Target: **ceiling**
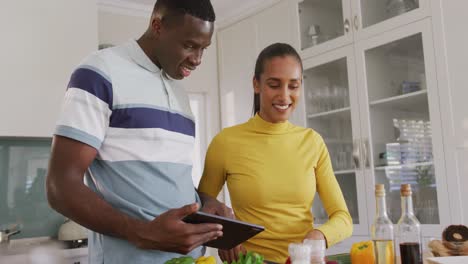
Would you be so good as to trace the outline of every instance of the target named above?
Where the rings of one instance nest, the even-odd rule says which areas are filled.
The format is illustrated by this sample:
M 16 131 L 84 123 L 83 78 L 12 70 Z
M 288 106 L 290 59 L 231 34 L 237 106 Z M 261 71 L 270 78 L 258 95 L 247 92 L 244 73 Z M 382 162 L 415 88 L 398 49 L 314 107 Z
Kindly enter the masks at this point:
M 242 12 L 250 9 L 268 0 L 211 0 L 212 3 L 215 10 L 216 15 L 218 21 L 222 21 L 227 20 L 232 17 L 237 15 Z M 121 2 L 127 2 L 135 4 L 148 6 L 148 8 L 152 8 L 154 6 L 155 0 L 115 0 Z

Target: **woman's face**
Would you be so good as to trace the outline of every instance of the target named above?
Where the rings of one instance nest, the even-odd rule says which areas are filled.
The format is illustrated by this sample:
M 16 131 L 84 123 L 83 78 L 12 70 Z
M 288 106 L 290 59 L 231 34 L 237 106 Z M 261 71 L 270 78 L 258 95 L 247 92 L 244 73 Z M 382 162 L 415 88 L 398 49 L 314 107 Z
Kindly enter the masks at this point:
M 260 100 L 260 108 L 259 115 L 266 121 L 273 123 L 283 122 L 288 120 L 291 114 L 296 107 L 301 92 L 302 82 L 302 72 L 301 65 L 294 56 L 282 56 L 280 57 L 274 57 L 265 61 L 264 70 L 260 77 L 260 81 L 254 78 L 253 82 L 255 94 L 259 94 Z

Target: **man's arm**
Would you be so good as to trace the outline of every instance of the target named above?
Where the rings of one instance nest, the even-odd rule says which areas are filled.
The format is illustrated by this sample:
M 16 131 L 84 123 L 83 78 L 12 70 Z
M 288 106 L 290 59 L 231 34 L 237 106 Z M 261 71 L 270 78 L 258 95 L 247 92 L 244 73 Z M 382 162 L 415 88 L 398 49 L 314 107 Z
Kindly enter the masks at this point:
M 52 208 L 83 226 L 96 232 L 125 239 L 142 249 L 154 249 L 185 254 L 199 246 L 222 235 L 222 226 L 215 224 L 204 224 L 194 225 L 184 223 L 181 219 L 198 210 L 197 204 L 188 205 L 178 209 L 172 209 L 161 215 L 150 222 L 133 218 L 115 209 L 84 184 L 84 174 L 97 155 L 96 149 L 83 143 L 65 137 L 55 136 L 52 145 L 52 150 L 47 179 L 47 197 Z

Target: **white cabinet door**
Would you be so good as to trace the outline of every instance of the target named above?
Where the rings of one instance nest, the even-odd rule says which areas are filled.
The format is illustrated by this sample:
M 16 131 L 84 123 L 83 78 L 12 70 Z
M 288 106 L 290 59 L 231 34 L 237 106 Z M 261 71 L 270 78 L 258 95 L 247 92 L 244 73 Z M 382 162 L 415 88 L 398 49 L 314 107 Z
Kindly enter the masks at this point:
M 218 33 L 219 72 L 220 84 L 220 95 L 221 123 L 222 127 L 226 127 L 231 126 L 245 122 L 252 116 L 253 108 L 253 95 L 254 93 L 252 81 L 254 70 L 254 66 L 257 55 L 255 39 L 255 28 L 252 19 L 247 19 L 222 30 Z
M 303 59 L 313 56 L 353 43 L 353 41 L 366 39 L 377 34 L 391 30 L 422 19 L 431 15 L 429 0 L 319 0 L 295 0 L 293 2 L 295 11 L 293 15 L 296 25 L 295 30 L 298 43 L 298 47 L 302 52 Z
M 322 135 L 329 151 L 334 171 L 344 196 L 354 224 L 354 235 L 368 235 L 368 225 L 367 204 L 365 192 L 365 182 L 362 164 L 357 163 L 353 156 L 358 151 L 359 145 L 354 143 L 360 139 L 360 124 L 358 98 L 356 79 L 354 51 L 352 44 L 304 61 L 304 82 L 302 99 L 296 111 L 298 115 L 303 114 L 298 120 L 302 120 L 299 124 L 305 127 L 310 127 Z M 327 221 L 328 217 L 317 197 L 312 208 L 315 224 L 320 225 Z
M 412 184 L 415 214 L 423 225 L 423 235 L 440 236 L 443 227 L 450 223 L 450 215 L 442 136 L 441 118 L 439 105 L 433 42 L 430 17 L 422 20 L 357 43 L 356 48 L 359 95 L 362 125 L 362 137 L 367 144 L 370 153 L 366 159 L 366 182 L 368 198 L 374 204 L 373 189 L 374 183 L 384 183 L 387 191 L 387 206 L 390 217 L 395 224 L 400 215 L 400 196 L 399 188 L 402 183 Z M 370 206 L 370 212 L 374 212 L 374 207 Z
M 291 2 L 294 6 L 293 18 L 295 24 L 295 35 L 299 44 L 297 47 L 301 52 L 302 57 L 306 58 L 320 54 L 352 43 L 353 40 L 351 20 L 351 1 L 347 0 L 296 0 Z
M 355 40 L 360 40 L 368 38 L 374 35 L 394 29 L 408 24 L 426 17 L 430 16 L 430 0 L 357 0 L 353 0 L 352 13 L 352 23 L 354 30 L 354 36 Z

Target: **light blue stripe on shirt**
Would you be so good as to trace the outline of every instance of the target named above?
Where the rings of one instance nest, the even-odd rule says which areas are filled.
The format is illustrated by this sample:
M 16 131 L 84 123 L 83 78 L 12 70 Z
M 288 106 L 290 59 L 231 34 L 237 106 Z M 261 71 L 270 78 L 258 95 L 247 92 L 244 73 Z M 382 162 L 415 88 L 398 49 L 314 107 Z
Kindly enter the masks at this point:
M 134 217 L 146 220 L 152 220 L 164 212 L 170 209 L 177 208 L 199 201 L 191 176 L 192 166 L 183 164 L 165 162 L 125 161 L 110 162 L 95 159 L 89 169 L 89 176 L 93 182 L 98 182 L 97 188 L 96 192 L 114 207 Z
M 182 164 L 158 162 L 126 161 L 112 162 L 100 160 L 95 160 L 90 167 L 86 175 L 85 181 L 88 187 L 100 195 L 115 208 L 133 217 L 150 221 L 170 209 L 177 208 L 196 202 L 201 203 L 192 181 L 191 174 L 192 166 Z M 159 251 L 140 250 L 127 241 L 92 232 L 89 233 L 89 247 L 96 249 L 103 249 L 90 251 L 90 263 L 135 263 L 144 264 L 163 263 L 167 260 L 181 256 L 177 254 Z M 195 257 L 203 255 L 204 247 L 199 247 L 189 254 Z
M 83 131 L 72 127 L 62 125 L 58 125 L 55 130 L 54 134 L 62 136 L 76 140 L 82 142 L 91 146 L 95 148 L 95 149 L 99 149 L 102 143 L 98 138 Z

